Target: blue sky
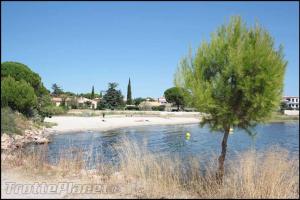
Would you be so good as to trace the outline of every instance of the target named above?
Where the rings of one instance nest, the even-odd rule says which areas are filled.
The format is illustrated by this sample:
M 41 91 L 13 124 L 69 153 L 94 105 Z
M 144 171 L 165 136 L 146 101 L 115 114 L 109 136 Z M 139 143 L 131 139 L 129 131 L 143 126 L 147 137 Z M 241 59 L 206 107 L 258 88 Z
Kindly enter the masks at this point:
M 57 83 L 66 91 L 71 91 L 76 93 L 90 92 L 93 84 L 96 91 L 106 90 L 108 82 L 117 82 L 125 97 L 129 76 L 131 80 L 133 97 L 158 97 L 163 95 L 164 90 L 173 86 L 173 76 L 181 58 L 188 53 L 189 45 L 194 49 L 198 47 L 203 40 L 209 40 L 211 34 L 219 25 L 227 23 L 231 15 L 241 15 L 248 25 L 253 25 L 256 19 L 266 28 L 275 39 L 276 46 L 283 43 L 285 55 L 288 65 L 286 72 L 284 95 L 299 95 L 299 2 L 163 2 L 5 2 L 1 2 L 1 37 L 1 62 L 8 61 L 15 61 L 24 63 L 41 76 L 45 86 L 50 90 L 52 83 Z

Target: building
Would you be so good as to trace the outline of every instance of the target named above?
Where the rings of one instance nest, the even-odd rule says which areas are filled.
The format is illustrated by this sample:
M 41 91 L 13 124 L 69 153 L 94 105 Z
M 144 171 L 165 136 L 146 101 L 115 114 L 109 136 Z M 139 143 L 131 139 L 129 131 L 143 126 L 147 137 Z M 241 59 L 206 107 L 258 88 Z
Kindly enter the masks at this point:
M 165 106 L 164 109 L 166 111 L 171 111 L 172 104 L 168 103 L 165 98 L 166 97 L 159 97 L 158 99 L 157 97 L 155 101 L 155 98 L 148 98 L 144 101 L 139 104 L 139 108 L 142 110 L 153 110 L 153 107 Z
M 168 103 L 169 102 L 167 102 L 165 97 L 160 97 L 159 96 L 158 101 L 161 105 L 164 105 Z
M 285 102 L 290 109 L 299 109 L 299 97 L 293 96 L 284 96 L 282 101 Z
M 141 109 L 139 110 L 144 110 L 151 111 L 152 109 L 152 107 L 156 107 L 161 105 L 160 103 L 156 101 L 151 101 L 148 100 L 141 102 L 138 107 Z
M 63 100 L 63 98 L 59 97 L 52 97 L 51 101 L 57 106 L 60 106 L 62 104 Z M 68 98 L 65 99 L 65 104 L 68 105 L 68 104 L 71 100 L 72 99 L 68 97 Z
M 78 108 L 82 108 L 87 107 L 91 109 L 93 109 L 97 108 L 98 99 L 93 100 L 83 97 L 75 97 L 71 98 L 69 97 L 65 99 L 65 105 L 70 107 L 72 102 L 76 104 Z M 56 106 L 60 106 L 63 101 L 63 98 L 59 97 L 52 97 L 52 101 Z
M 86 105 L 90 108 L 92 109 L 96 109 L 97 107 L 97 102 L 96 100 L 92 100 L 84 97 L 78 97 L 80 98 L 76 98 L 77 103 L 79 107 L 84 107 L 84 105 Z
M 58 97 L 54 97 L 50 100 L 57 106 L 60 106 L 62 101 L 62 98 Z

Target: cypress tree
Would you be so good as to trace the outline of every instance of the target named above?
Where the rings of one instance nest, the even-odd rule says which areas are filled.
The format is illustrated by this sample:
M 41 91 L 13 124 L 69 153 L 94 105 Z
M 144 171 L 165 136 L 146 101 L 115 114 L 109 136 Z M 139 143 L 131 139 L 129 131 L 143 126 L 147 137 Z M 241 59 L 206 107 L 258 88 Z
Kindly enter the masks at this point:
M 132 97 L 131 90 L 131 86 L 130 77 L 129 80 L 127 91 L 127 103 L 126 101 L 127 105 L 131 105 L 132 103 Z
M 91 99 L 94 99 L 94 85 L 92 88 Z

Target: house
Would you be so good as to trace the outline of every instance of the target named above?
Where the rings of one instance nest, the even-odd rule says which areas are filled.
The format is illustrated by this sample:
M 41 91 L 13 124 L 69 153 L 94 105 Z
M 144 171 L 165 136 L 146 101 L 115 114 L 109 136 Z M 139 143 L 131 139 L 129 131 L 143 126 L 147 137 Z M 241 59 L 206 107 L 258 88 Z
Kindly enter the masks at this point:
M 284 96 L 282 100 L 282 101 L 286 103 L 289 108 L 294 109 L 299 109 L 299 97 L 293 96 Z
M 166 97 L 160 97 L 155 99 L 158 99 L 156 100 L 151 100 L 154 98 L 148 98 L 144 101 L 139 104 L 139 108 L 142 110 L 152 110 L 152 106 L 153 107 L 165 106 L 165 111 L 171 111 L 171 108 L 172 104 L 168 103 L 165 98 Z
M 51 101 L 57 106 L 60 106 L 64 100 L 65 102 L 65 104 L 68 105 L 68 104 L 71 100 L 71 98 L 67 97 L 69 98 L 64 99 L 60 97 L 52 97 Z
M 159 96 L 158 101 L 161 105 L 164 105 L 168 103 L 169 102 L 167 102 L 165 97 L 160 97 Z
M 58 97 L 54 97 L 50 100 L 57 106 L 60 106 L 62 101 L 62 98 Z
M 65 105 L 67 106 L 71 106 L 71 102 L 73 101 L 79 108 L 82 108 L 87 107 L 93 109 L 97 108 L 97 103 L 99 102 L 95 99 L 96 100 L 92 100 L 84 97 L 72 97 L 74 98 L 67 97 L 65 100 Z M 60 97 L 52 97 L 52 102 L 55 103 L 56 106 L 60 106 L 62 103 L 64 99 Z
M 80 98 L 76 98 L 77 103 L 79 107 L 84 107 L 84 105 L 86 105 L 90 108 L 93 109 L 97 108 L 97 103 L 99 103 L 95 100 L 93 100 L 83 97 L 78 97 Z
M 161 105 L 160 104 L 159 102 L 146 100 L 146 101 L 141 102 L 138 107 L 141 109 L 139 110 L 148 110 L 148 111 L 152 110 L 152 107 L 156 107 Z

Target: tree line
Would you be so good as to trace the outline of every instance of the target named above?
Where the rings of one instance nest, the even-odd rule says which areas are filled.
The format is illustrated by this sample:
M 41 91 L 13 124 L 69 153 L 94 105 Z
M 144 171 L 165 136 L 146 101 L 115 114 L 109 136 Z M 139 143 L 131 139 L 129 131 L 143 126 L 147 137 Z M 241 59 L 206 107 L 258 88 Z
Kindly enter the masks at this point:
M 149 97 L 146 98 L 140 97 L 133 99 L 132 96 L 131 85 L 131 81 L 129 77 L 127 92 L 127 98 L 125 102 L 121 90 L 117 90 L 118 83 L 114 82 L 108 83 L 108 89 L 106 90 L 104 95 L 102 95 L 102 91 L 98 94 L 94 92 L 94 87 L 93 85 L 91 93 L 83 93 L 77 94 L 70 92 L 64 92 L 62 88 L 56 84 L 56 83 L 52 85 L 52 96 L 58 97 L 58 96 L 66 98 L 66 96 L 73 97 L 84 97 L 90 99 L 101 98 L 96 108 L 101 110 L 105 109 L 109 109 L 113 110 L 118 109 L 124 109 L 125 106 L 128 105 L 127 109 L 139 110 L 138 106 L 143 102 L 147 100 L 151 101 L 155 101 L 153 98 Z M 186 95 L 187 91 L 183 88 L 173 87 L 168 89 L 164 93 L 165 98 L 168 102 L 174 104 L 177 108 L 177 110 L 182 109 L 182 111 L 188 102 L 186 98 L 188 96 Z M 158 108 L 154 107 L 153 110 L 164 110 L 164 108 Z M 71 101 L 73 108 L 77 108 Z

